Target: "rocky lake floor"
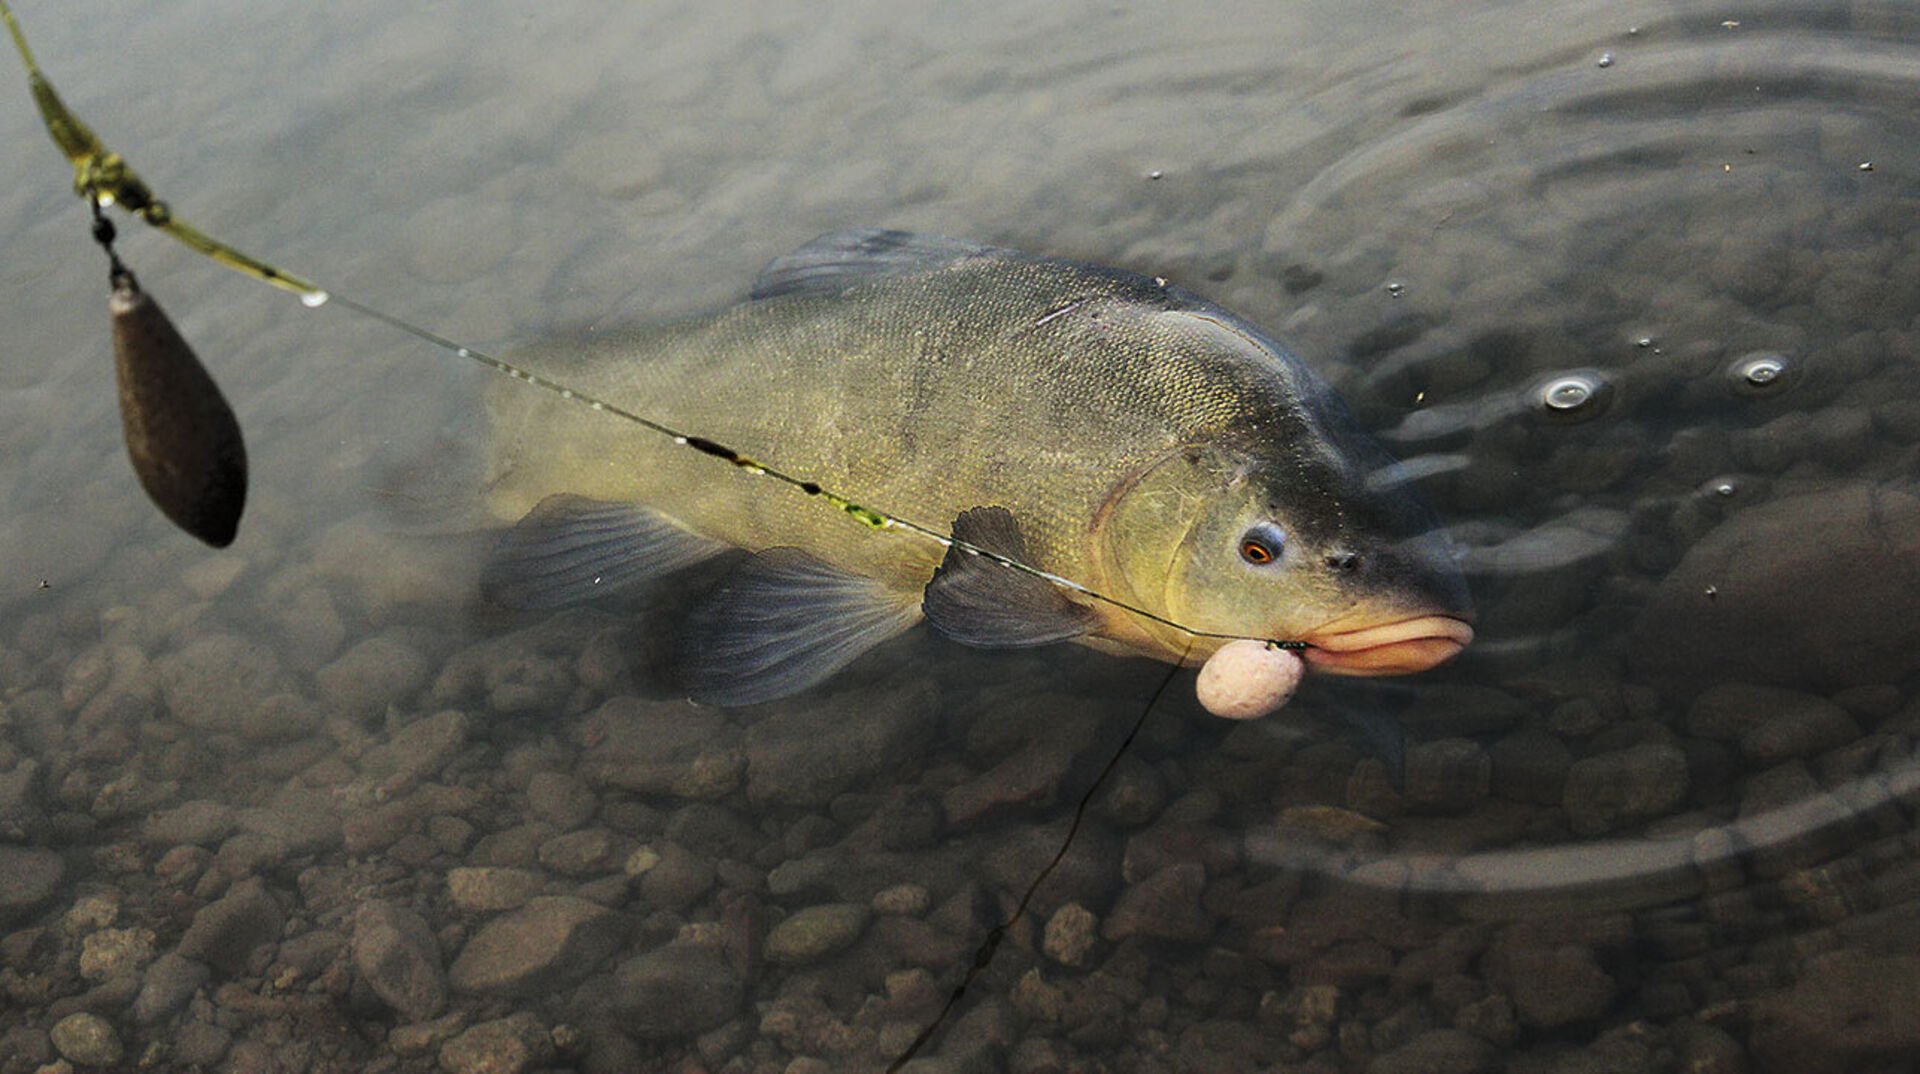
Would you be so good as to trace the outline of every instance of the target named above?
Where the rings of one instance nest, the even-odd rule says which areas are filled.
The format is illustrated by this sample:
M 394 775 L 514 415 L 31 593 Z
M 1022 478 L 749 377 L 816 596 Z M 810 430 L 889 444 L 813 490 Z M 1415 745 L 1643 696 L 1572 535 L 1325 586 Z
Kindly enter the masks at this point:
M 511 614 L 477 601 L 480 541 L 402 535 L 390 501 L 472 505 L 478 486 L 434 452 L 478 442 L 476 377 L 377 324 L 245 286 L 149 235 L 122 244 L 241 411 L 255 479 L 238 544 L 209 554 L 155 518 L 125 466 L 105 352 L 100 263 L 62 165 L 15 94 L 0 202 L 8 255 L 0 435 L 0 1074 L 106 1071 L 833 1074 L 884 1070 L 930 1027 L 993 936 L 992 955 L 907 1069 L 915 1074 L 1642 1074 L 1906 1074 L 1920 1068 L 1920 479 L 1920 192 L 1912 5 L 1862 0 L 1625 8 L 1533 0 L 1462 20 L 1456 5 L 1227 5 L 1216 19 L 1013 5 L 927 17 L 879 0 L 738 14 L 721 4 L 317 6 L 69 4 L 17 4 L 60 87 L 207 229 L 461 341 L 541 340 L 624 319 L 646 324 L 739 301 L 760 264 L 826 230 L 870 224 L 934 231 L 1162 274 L 1273 330 L 1326 375 L 1460 540 L 1479 612 L 1477 643 L 1451 668 L 1395 683 L 1309 681 L 1288 710 L 1240 725 L 1205 716 L 1184 676 L 1148 707 L 1165 669 L 1075 649 L 979 654 L 913 632 L 791 702 L 727 711 L 678 700 L 664 674 L 687 587 L 559 614 Z M 1356 716 L 1405 728 L 1404 767 L 1352 726 Z
M 0 1074 L 131 1068 L 239 1072 L 636 1070 L 795 1073 L 883 1069 L 932 1022 L 992 928 L 1004 924 L 1063 842 L 1075 806 L 1139 715 L 1159 670 L 1067 649 L 988 657 L 915 636 L 879 652 L 842 681 L 788 703 L 732 712 L 677 701 L 656 685 L 647 634 L 617 608 L 520 619 L 479 608 L 467 629 L 448 628 L 445 607 L 471 603 L 471 574 L 445 570 L 445 549 L 350 518 L 271 563 L 169 547 L 105 569 L 177 577 L 140 604 L 28 616 L 0 647 Z M 1681 711 L 1595 656 L 1549 664 L 1501 689 L 1457 680 L 1421 689 L 1403 777 L 1324 717 L 1338 686 L 1267 719 L 1238 725 L 1206 717 L 1177 686 L 1100 785 L 1068 850 L 911 1070 L 1520 1072 L 1896 1070 L 1920 1049 L 1913 750 L 1920 705 L 1896 685 L 1822 695 L 1734 682 L 1699 692 Z

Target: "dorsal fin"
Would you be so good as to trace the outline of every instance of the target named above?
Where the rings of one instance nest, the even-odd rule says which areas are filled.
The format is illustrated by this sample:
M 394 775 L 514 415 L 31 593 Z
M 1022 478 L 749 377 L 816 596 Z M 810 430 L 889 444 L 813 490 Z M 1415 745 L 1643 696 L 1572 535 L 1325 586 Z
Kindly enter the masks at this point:
M 795 294 L 836 294 L 858 284 L 893 275 L 906 275 L 933 270 L 965 259 L 1009 252 L 973 242 L 934 235 L 879 228 L 861 228 L 830 232 L 769 263 L 756 279 L 750 298 L 759 299 Z

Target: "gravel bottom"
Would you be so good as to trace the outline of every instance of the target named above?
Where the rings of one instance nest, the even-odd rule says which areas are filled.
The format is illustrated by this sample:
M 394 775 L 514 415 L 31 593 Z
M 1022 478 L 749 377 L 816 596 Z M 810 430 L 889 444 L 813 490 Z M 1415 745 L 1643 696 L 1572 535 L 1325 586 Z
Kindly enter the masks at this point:
M 911 637 L 796 702 L 731 713 L 658 696 L 640 659 L 648 645 L 628 616 L 589 610 L 453 633 L 419 565 L 449 549 L 348 519 L 274 565 L 199 554 L 150 605 L 25 623 L 0 655 L 10 682 L 0 720 L 0 1073 L 116 1067 L 250 1071 L 830 1071 L 882 1069 L 931 1023 L 992 929 L 1006 921 L 1061 845 L 1072 810 L 1137 714 L 1157 671 L 1077 651 L 986 657 Z M 1337 684 L 1310 691 L 1282 716 L 1236 724 L 1208 717 L 1187 697 L 1162 705 L 1091 800 L 1083 826 L 912 1071 L 1702 1071 L 1855 1069 L 1920 1050 L 1909 797 L 1920 705 L 1895 686 L 1816 694 L 1737 682 L 1700 692 L 1668 723 L 1661 694 L 1627 680 L 1620 656 L 1550 665 L 1513 690 L 1461 682 L 1422 690 L 1403 776 L 1325 722 L 1347 696 Z M 268 592 L 335 610 L 345 627 L 321 640 L 254 621 Z
M 515 43 L 423 13 L 364 22 L 373 96 L 340 96 L 340 57 L 298 47 L 233 50 L 231 78 L 318 93 L 244 143 L 327 173 L 314 243 L 420 319 L 480 339 L 597 321 L 642 276 L 646 316 L 738 293 L 756 258 L 850 223 L 922 227 L 1158 271 L 1278 330 L 1314 359 L 1411 470 L 1464 545 L 1482 639 L 1456 667 L 1403 684 L 1308 682 L 1284 713 L 1235 725 L 1206 716 L 1179 683 L 1099 786 L 1064 856 L 1071 818 L 1159 682 L 1160 669 L 1072 650 L 982 655 L 910 635 L 802 699 L 738 712 L 692 707 L 659 685 L 678 594 L 541 618 L 476 605 L 476 541 L 401 537 L 362 511 L 386 476 L 385 437 L 434 426 L 463 382 L 428 371 L 314 377 L 317 339 L 262 299 L 182 319 L 264 437 L 242 542 L 217 556 L 187 546 L 137 500 L 64 313 L 81 271 L 63 263 L 20 309 L 19 364 L 0 370 L 0 555 L 33 592 L 0 602 L 0 1074 L 89 1070 L 800 1073 L 880 1070 L 919 1039 L 1000 927 L 995 952 L 908 1071 L 1814 1074 L 1909 1069 L 1920 1055 L 1920 864 L 1915 857 L 1920 433 L 1920 228 L 1900 65 L 1912 21 L 1888 5 L 1849 4 L 1807 24 L 1573 28 L 1536 69 L 1450 8 L 1400 33 L 1345 23 L 1307 49 L 1140 13 L 1118 41 L 1019 19 L 969 19 L 924 39 L 858 13 L 741 29 L 712 14 L 622 10 L 618 32 L 515 17 Z M 261 183 L 226 150 L 168 186 L 257 213 Z M 41 188 L 0 183 L 0 213 L 52 249 Z M 1412 734 L 1399 772 L 1345 725 L 1385 715 Z M 160 108 L 122 67 L 101 65 L 90 95 Z M 392 346 L 373 326 L 335 325 L 326 355 Z M 194 278 L 140 247 L 142 279 Z M 433 122 L 361 131 L 402 106 Z M 633 63 L 630 42 L 664 35 L 657 62 Z M 444 471 L 394 484 L 429 497 Z M 207 35 L 166 22 L 169 49 Z

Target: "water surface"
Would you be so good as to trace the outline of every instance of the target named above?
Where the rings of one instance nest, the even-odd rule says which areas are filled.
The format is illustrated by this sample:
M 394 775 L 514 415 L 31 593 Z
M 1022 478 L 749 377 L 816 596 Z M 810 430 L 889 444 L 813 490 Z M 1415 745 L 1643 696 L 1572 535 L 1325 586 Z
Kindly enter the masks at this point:
M 1920 17 L 1899 3 L 1626 4 L 1344 5 L 1047 8 L 870 4 L 748 12 L 701 5 L 114 5 L 86 0 L 17 10 L 63 95 L 191 221 L 245 249 L 453 338 L 485 345 L 708 311 L 739 299 L 762 263 L 829 229 L 872 224 L 927 230 L 1162 274 L 1273 329 L 1332 379 L 1465 546 L 1481 638 L 1452 668 L 1403 681 L 1311 684 L 1287 711 L 1247 726 L 1207 718 L 1178 680 L 1097 792 L 1072 848 L 918 1062 L 923 1070 L 1908 1071 L 1920 1056 L 1920 935 L 1913 930 L 1920 339 Z M 0 1071 L 32 1070 L 56 1055 L 224 1070 L 498 1069 L 877 1070 L 909 1045 L 1060 845 L 1074 807 L 1148 703 L 1162 669 L 1071 649 L 983 655 L 914 634 L 794 701 L 734 712 L 688 707 L 659 673 L 688 585 L 633 602 L 547 616 L 492 609 L 477 598 L 473 455 L 485 374 L 335 306 L 313 312 L 127 225 L 121 250 L 226 386 L 251 441 L 254 499 L 232 550 L 202 550 L 147 507 L 125 462 L 112 407 L 103 260 L 20 86 L 0 96 L 0 242 L 0 865 Z M 1351 724 L 1384 713 L 1411 736 L 1400 775 Z

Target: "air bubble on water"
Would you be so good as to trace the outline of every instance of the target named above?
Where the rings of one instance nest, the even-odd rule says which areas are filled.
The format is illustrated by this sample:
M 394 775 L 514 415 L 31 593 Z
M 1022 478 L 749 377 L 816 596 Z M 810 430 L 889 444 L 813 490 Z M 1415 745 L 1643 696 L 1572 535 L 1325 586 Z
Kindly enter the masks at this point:
M 1655 340 L 1649 336 L 1644 336 L 1636 339 L 1635 346 L 1641 349 L 1647 349 L 1653 347 Z
M 1728 368 L 1728 377 L 1736 391 L 1746 394 L 1775 394 L 1783 390 L 1795 379 L 1796 367 L 1786 356 L 1775 352 L 1753 352 L 1738 359 Z
M 1605 52 L 1598 59 L 1596 65 L 1601 68 L 1609 68 L 1615 63 L 1614 56 L 1611 52 Z
M 1728 476 L 1711 478 L 1700 486 L 1699 491 L 1703 498 L 1715 501 L 1730 501 L 1740 493 L 1741 485 L 1736 478 Z
M 1386 291 L 1393 297 L 1400 297 L 1403 293 L 1405 289 L 1405 285 L 1397 281 L 1386 283 Z
M 1585 421 L 1597 416 L 1605 410 L 1612 394 L 1612 384 L 1598 371 L 1584 370 L 1559 374 L 1544 381 L 1535 389 L 1536 402 L 1546 416 L 1560 421 Z
M 302 292 L 299 297 L 301 302 L 308 308 L 318 308 L 325 305 L 331 297 L 328 291 L 318 289 Z
M 1593 392 L 1592 386 L 1583 380 L 1576 378 L 1570 378 L 1552 383 L 1545 390 L 1543 400 L 1549 408 L 1563 411 L 1572 410 L 1585 405 L 1591 400 Z

